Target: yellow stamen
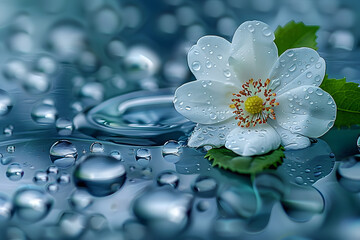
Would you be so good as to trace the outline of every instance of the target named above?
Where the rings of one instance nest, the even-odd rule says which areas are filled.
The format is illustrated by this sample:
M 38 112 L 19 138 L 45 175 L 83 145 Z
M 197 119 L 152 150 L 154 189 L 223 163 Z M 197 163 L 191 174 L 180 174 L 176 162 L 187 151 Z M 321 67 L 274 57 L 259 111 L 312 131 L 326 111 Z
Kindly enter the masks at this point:
M 233 109 L 236 107 L 235 104 L 230 104 L 229 107 Z
M 256 114 L 261 112 L 263 107 L 263 101 L 260 97 L 256 96 L 250 96 L 252 97 L 248 97 L 245 102 L 245 110 L 248 112 L 252 114 Z

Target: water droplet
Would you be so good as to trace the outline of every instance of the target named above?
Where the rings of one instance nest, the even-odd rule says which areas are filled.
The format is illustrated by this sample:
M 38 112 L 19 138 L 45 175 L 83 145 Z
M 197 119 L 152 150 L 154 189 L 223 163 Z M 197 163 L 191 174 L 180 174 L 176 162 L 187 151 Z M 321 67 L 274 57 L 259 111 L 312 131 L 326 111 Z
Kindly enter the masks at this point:
M 110 155 L 111 156 L 117 160 L 120 161 L 122 160 L 122 157 L 120 152 L 116 150 L 115 150 L 111 152 Z
M 206 211 L 210 208 L 210 204 L 209 202 L 205 200 L 202 200 L 198 202 L 196 206 L 197 210 L 201 212 L 205 212 Z
M 29 72 L 31 73 L 27 74 L 25 78 L 23 79 L 22 84 L 23 88 L 29 93 L 34 95 L 46 93 L 50 88 L 51 84 L 49 77 L 43 73 L 37 72 Z
M 3 131 L 3 134 L 8 137 L 11 136 L 12 136 L 14 127 L 12 126 L 14 125 L 9 125 L 5 127 Z
M 220 61 L 223 57 L 222 55 L 218 55 L 217 57 Z
M 307 78 L 311 78 L 312 76 L 312 72 L 307 72 L 306 75 Z
M 217 115 L 213 112 L 212 111 L 209 115 L 209 116 L 211 120 L 215 120 L 217 117 Z
M 102 7 L 98 10 L 96 11 L 92 17 L 93 23 L 95 28 L 98 32 L 106 34 L 110 34 L 115 33 L 115 32 L 119 27 L 120 23 L 119 16 L 119 12 L 113 11 L 115 10 L 110 7 L 105 6 L 107 7 Z
M 36 61 L 35 66 L 35 70 L 42 73 L 49 75 L 56 73 L 58 66 L 57 62 L 51 57 L 49 56 L 40 56 Z
M 59 191 L 59 185 L 56 183 L 52 183 L 48 184 L 46 188 L 49 193 L 55 193 Z
M 172 140 L 168 140 L 164 145 L 162 149 L 162 155 L 164 159 L 168 162 L 175 163 L 179 161 L 180 160 L 180 156 L 182 153 L 182 151 L 181 144 L 176 141 Z
M 294 51 L 292 50 L 288 50 L 287 53 L 286 53 L 288 57 L 293 57 L 294 55 Z
M 0 222 L 3 223 L 6 221 L 10 220 L 14 213 L 14 209 L 13 204 L 6 196 L 2 195 L 0 195 L 0 210 L 1 208 L 0 215 Z
M 316 93 L 318 96 L 322 96 L 323 95 L 323 91 L 320 89 L 316 89 Z
M 264 27 L 262 30 L 264 36 L 268 37 L 271 36 L 272 32 L 268 27 Z
M 56 128 L 59 135 L 66 136 L 71 135 L 73 131 L 73 125 L 72 121 L 71 121 L 67 119 L 60 118 L 56 120 Z
M 155 190 L 146 192 L 136 199 L 133 205 L 133 212 L 146 226 L 150 228 L 152 232 L 159 234 L 161 239 L 172 239 L 180 233 L 187 226 L 192 205 L 193 195 L 172 191 L 168 189 L 157 189 Z
M 61 173 L 60 176 L 58 176 L 57 181 L 57 182 L 62 185 L 66 185 L 70 183 L 71 179 L 71 178 L 70 174 L 69 174 L 65 172 Z
M 292 72 L 296 70 L 296 64 L 292 64 L 289 68 L 289 71 Z
M 205 65 L 206 65 L 207 68 L 211 68 L 212 66 L 211 62 L 210 61 L 206 61 Z
M 17 181 L 21 179 L 23 177 L 24 173 L 24 172 L 20 164 L 16 163 L 13 163 L 9 165 L 6 172 L 6 176 L 12 181 Z
M 56 175 L 60 172 L 59 171 L 58 167 L 54 166 L 49 166 L 46 172 L 48 173 L 46 174 L 51 174 Z
M 192 187 L 194 192 L 198 195 L 202 197 L 211 197 L 215 195 L 217 190 L 217 182 L 213 178 L 205 176 L 199 176 L 195 181 Z
M 33 110 L 32 108 L 31 116 L 33 120 L 37 123 L 42 124 L 51 124 L 55 123 L 57 116 L 57 111 L 55 107 L 52 103 L 45 101 L 42 102 L 34 106 Z
M 307 92 L 311 94 L 312 92 L 313 94 L 314 89 L 311 87 L 310 86 L 307 90 Z
M 169 185 L 174 188 L 178 188 L 177 187 L 179 183 L 179 179 L 180 180 L 178 176 L 175 172 L 170 171 L 166 171 L 161 173 L 160 173 L 157 178 L 157 184 L 160 186 Z
M 25 64 L 25 63 L 20 60 L 11 60 L 5 64 L 3 68 L 3 73 L 6 79 L 13 81 L 17 80 L 19 81 L 25 78 L 25 77 L 28 73 L 28 70 L 26 65 Z
M 231 77 L 231 73 L 229 69 L 225 69 L 223 72 L 225 77 L 227 78 Z
M 62 239 L 80 239 L 80 237 L 85 231 L 87 227 L 87 219 L 84 215 L 74 212 L 64 212 L 60 217 L 60 218 L 57 224 L 60 229 Z
M 185 109 L 185 110 L 190 111 L 191 109 L 191 107 L 190 106 L 186 106 Z
M 91 216 L 89 220 L 89 226 L 91 230 L 99 232 L 105 230 L 107 227 L 108 229 L 108 224 L 109 224 L 107 219 L 106 218 L 106 217 L 101 214 L 95 214 Z M 115 236 L 112 233 L 110 236 L 110 240 L 112 236 Z
M 248 27 L 248 29 L 250 32 L 254 32 L 255 31 L 255 27 L 254 29 L 253 25 L 249 24 Z
M 98 142 L 95 142 L 91 144 L 90 148 L 90 152 L 93 153 L 100 153 L 104 152 L 104 148 L 102 143 Z
M 77 187 L 83 188 L 89 192 L 92 195 L 100 197 L 106 196 L 114 193 L 119 190 L 125 181 L 126 173 L 124 165 L 119 161 L 112 157 L 104 155 L 92 154 L 85 157 L 83 161 L 75 168 L 74 173 L 74 180 Z
M 70 142 L 66 140 L 61 140 L 56 142 L 51 146 L 50 151 L 50 158 L 53 163 L 58 167 L 63 168 L 67 168 L 71 166 L 75 163 L 76 160 L 78 155 L 76 147 Z
M 6 165 L 12 162 L 14 159 L 13 157 L 1 157 L 1 163 L 2 165 Z
M 82 211 L 91 206 L 93 202 L 93 198 L 85 191 L 80 189 L 81 190 L 76 190 L 73 192 L 68 200 L 71 207 L 73 209 L 77 211 Z
M 200 62 L 196 61 L 195 60 L 192 64 L 192 69 L 195 71 L 199 71 L 201 69 L 201 65 Z
M 315 64 L 315 67 L 318 69 L 320 69 L 322 65 L 321 62 L 319 62 Z
M 40 220 L 47 216 L 53 204 L 53 201 L 51 197 L 43 191 L 37 188 L 31 187 L 25 187 L 16 191 L 13 198 L 13 202 L 15 207 L 15 211 L 18 216 L 23 220 L 31 222 L 35 222 Z
M 12 100 L 9 94 L 5 91 L 1 89 L 0 90 L 0 116 L 4 116 L 8 114 L 12 108 L 13 106 Z
M 300 185 L 303 185 L 304 183 L 304 179 L 300 176 L 299 176 L 295 178 L 295 182 Z
M 33 181 L 36 184 L 46 184 L 44 183 L 48 182 L 49 178 L 47 172 L 42 171 L 38 171 L 34 174 Z
M 13 145 L 8 145 L 6 149 L 7 153 L 14 153 L 15 151 L 15 146 Z
M 141 148 L 136 151 L 136 154 L 135 158 L 139 165 L 144 166 L 148 165 L 148 164 L 151 159 L 151 153 L 149 149 L 148 149 Z

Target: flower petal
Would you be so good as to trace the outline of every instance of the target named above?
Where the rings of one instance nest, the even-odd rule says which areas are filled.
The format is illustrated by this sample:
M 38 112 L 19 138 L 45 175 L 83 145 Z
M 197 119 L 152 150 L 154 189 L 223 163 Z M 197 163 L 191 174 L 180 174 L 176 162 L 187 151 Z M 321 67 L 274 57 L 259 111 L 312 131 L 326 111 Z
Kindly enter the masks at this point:
M 181 114 L 193 122 L 204 124 L 212 124 L 224 121 L 234 115 L 232 109 L 228 106 L 232 104 L 231 100 L 234 96 L 232 94 L 237 92 L 241 89 L 232 84 L 209 80 L 200 80 L 196 81 L 190 82 L 179 87 L 176 91 L 174 101 L 175 109 Z
M 300 86 L 307 85 L 320 86 L 321 82 L 322 82 L 325 75 L 325 69 L 326 65 L 324 59 L 320 57 L 318 53 L 314 50 L 309 48 L 298 48 L 294 49 L 290 49 L 284 52 L 279 58 L 271 71 L 270 76 L 273 91 L 279 95 L 289 90 Z
M 188 141 L 188 146 L 191 147 L 197 147 L 207 145 L 211 145 L 216 147 L 220 147 L 225 145 L 225 140 L 230 131 L 237 127 L 237 122 L 234 117 L 220 123 L 208 125 L 201 124 L 197 124 L 197 125 L 194 130 Z
M 279 126 L 276 121 L 272 120 L 268 120 L 268 122 L 277 132 L 280 136 L 281 140 L 281 145 L 287 150 L 296 150 L 306 148 L 310 146 L 311 144 L 310 139 L 297 133 L 293 133 Z
M 336 105 L 331 95 L 321 89 L 322 88 L 307 85 L 292 89 L 277 97 L 277 101 L 279 102 L 279 106 L 275 107 L 276 120 L 280 126 L 294 133 L 298 133 L 302 135 L 315 138 L 323 135 L 333 126 L 336 116 Z
M 231 43 L 223 38 L 215 36 L 204 36 L 198 40 L 197 44 L 190 49 L 188 53 L 188 64 L 190 69 L 198 81 L 199 80 L 205 79 L 209 80 L 226 81 L 231 81 L 235 83 L 237 79 L 234 72 L 230 68 L 228 61 L 230 54 Z
M 257 21 L 247 21 L 240 25 L 236 31 L 232 40 L 231 55 L 229 59 L 229 63 L 236 73 L 239 80 L 245 82 L 252 78 L 256 80 L 260 79 L 265 80 L 268 78 L 270 71 L 278 57 L 278 51 L 274 41 L 274 35 L 267 24 Z
M 232 130 L 229 134 L 226 139 L 225 147 L 243 156 L 249 156 L 266 154 L 266 153 L 279 147 L 281 141 L 280 137 L 276 131 L 268 124 L 263 125 L 251 128 L 244 128 L 238 127 Z

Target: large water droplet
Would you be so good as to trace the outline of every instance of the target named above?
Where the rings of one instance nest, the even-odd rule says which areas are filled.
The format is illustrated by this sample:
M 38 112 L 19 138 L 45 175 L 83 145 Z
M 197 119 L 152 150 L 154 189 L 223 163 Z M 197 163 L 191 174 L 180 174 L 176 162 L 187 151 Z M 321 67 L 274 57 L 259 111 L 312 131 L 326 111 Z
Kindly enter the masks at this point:
M 50 151 L 50 158 L 53 163 L 58 167 L 63 168 L 67 168 L 73 165 L 75 162 L 78 155 L 76 147 L 69 141 L 65 140 L 61 140 L 56 142 L 51 146 Z
M 85 157 L 83 161 L 76 167 L 73 174 L 75 183 L 78 187 L 86 189 L 89 193 L 95 196 L 101 197 L 109 195 L 114 193 L 121 188 L 125 181 L 126 173 L 124 165 L 119 161 L 112 157 L 104 155 L 92 154 Z
M 151 229 L 154 233 L 159 235 L 165 239 L 170 239 L 178 234 L 187 226 L 188 220 L 188 215 L 190 212 L 192 205 L 192 201 L 193 197 L 189 194 L 171 191 L 166 189 L 159 189 L 146 192 L 137 199 L 135 201 L 133 207 L 134 214 Z
M 25 187 L 17 190 L 13 198 L 13 203 L 16 209 L 16 213 L 21 219 L 26 221 L 33 222 L 38 221 L 44 218 L 49 212 L 53 204 L 53 201 L 51 197 L 43 191 L 37 188 L 29 187 Z

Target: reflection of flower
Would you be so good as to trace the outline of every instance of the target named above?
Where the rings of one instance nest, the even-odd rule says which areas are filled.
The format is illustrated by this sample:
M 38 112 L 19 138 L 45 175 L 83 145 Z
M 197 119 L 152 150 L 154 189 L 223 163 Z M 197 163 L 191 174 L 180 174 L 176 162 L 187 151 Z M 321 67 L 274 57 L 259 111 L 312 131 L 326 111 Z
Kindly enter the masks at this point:
M 198 123 L 188 142 L 188 146 L 195 147 L 206 145 L 225 146 L 238 154 L 245 156 L 264 154 L 276 148 L 281 144 L 288 149 L 297 149 L 306 147 L 310 145 L 309 137 L 319 137 L 328 131 L 333 125 L 336 115 L 336 104 L 330 95 L 319 88 L 325 73 L 325 63 L 315 50 L 308 48 L 289 49 L 278 58 L 278 51 L 274 41 L 274 34 L 266 24 L 256 21 L 250 21 L 242 24 L 235 33 L 231 43 L 224 39 L 216 36 L 204 36 L 190 50 L 188 54 L 188 61 L 190 68 L 197 80 L 183 85 L 176 90 L 174 101 L 175 109 L 189 119 Z

